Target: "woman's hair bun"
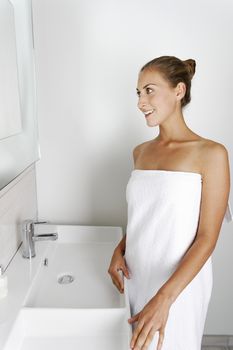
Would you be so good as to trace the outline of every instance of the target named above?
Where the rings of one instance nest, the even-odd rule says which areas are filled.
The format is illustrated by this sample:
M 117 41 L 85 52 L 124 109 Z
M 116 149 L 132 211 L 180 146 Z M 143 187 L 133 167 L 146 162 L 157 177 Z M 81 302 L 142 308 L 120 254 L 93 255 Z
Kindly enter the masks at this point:
M 188 59 L 183 61 L 185 64 L 188 70 L 190 77 L 191 80 L 192 78 L 195 73 L 196 65 L 196 61 L 193 59 Z

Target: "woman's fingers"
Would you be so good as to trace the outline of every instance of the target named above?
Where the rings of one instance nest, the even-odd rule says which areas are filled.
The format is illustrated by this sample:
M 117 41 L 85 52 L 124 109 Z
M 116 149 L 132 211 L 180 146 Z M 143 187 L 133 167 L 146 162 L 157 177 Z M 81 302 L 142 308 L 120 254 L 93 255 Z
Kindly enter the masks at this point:
M 133 347 L 134 350 L 146 350 L 151 342 L 153 338 L 156 331 L 160 332 L 158 342 L 155 350 L 162 350 L 162 345 L 164 340 L 165 334 L 165 326 L 168 318 L 170 303 L 168 304 L 167 300 L 162 298 L 159 294 L 156 294 L 144 307 L 140 312 L 140 318 L 138 313 L 132 317 L 127 321 L 131 324 L 138 320 L 139 321 L 133 333 L 130 345 L 131 349 Z
M 142 323 L 145 321 L 141 320 L 140 319 L 137 326 L 134 331 L 133 336 L 130 343 L 130 347 L 134 349 L 135 350 L 143 349 L 144 350 L 148 349 L 153 340 L 154 336 L 157 331 L 159 332 L 159 338 L 157 346 L 155 350 L 162 350 L 162 346 L 164 338 L 164 331 L 165 333 L 164 327 L 159 329 L 149 323 Z M 131 318 L 135 323 L 135 316 L 137 320 L 140 313 Z
M 126 266 L 124 265 L 120 265 L 122 266 L 117 268 L 118 273 L 118 277 L 117 275 L 118 280 L 120 280 L 120 282 L 122 290 L 123 292 L 124 286 L 124 276 L 126 276 L 129 280 L 130 278 L 129 272 Z M 122 271 L 122 273 L 119 273 L 119 271 Z
M 165 334 L 164 329 L 165 328 L 163 328 L 159 330 L 159 338 L 157 348 L 156 350 L 161 350 L 162 348 L 162 346 L 164 338 L 164 332 Z
M 117 281 L 113 280 L 114 285 L 115 285 L 120 292 L 124 291 L 123 290 L 123 288 L 119 281 Z
M 118 270 L 117 270 L 110 272 L 108 273 L 110 273 L 113 284 L 117 287 L 120 292 L 123 292 L 124 286 L 123 280 L 120 276 L 119 271 L 119 267 Z
M 123 276 L 122 271 L 120 274 L 121 268 L 118 268 L 116 273 L 116 277 L 119 287 L 120 288 L 118 288 L 120 292 L 123 292 L 124 288 Z
M 151 344 L 152 341 L 157 330 L 153 327 L 152 327 L 147 335 L 147 337 L 143 345 L 142 349 L 145 350 L 143 349 L 148 349 L 150 344 Z
M 119 252 L 114 252 L 108 271 L 108 272 L 110 275 L 113 283 L 118 289 L 121 293 L 124 291 L 124 280 L 123 276 L 125 275 L 128 278 L 130 278 L 129 272 L 127 268 L 125 260 L 122 254 L 119 254 Z M 122 271 L 120 274 L 119 271 Z
M 133 335 L 130 343 L 130 347 L 133 348 L 137 342 L 138 349 L 139 348 L 143 345 L 144 341 L 144 339 L 142 339 L 142 335 L 140 338 L 139 336 L 144 325 L 144 321 L 143 319 L 139 320 L 140 312 L 138 314 L 134 315 L 131 319 L 132 322 L 138 321 L 138 323 L 133 333 Z M 144 337 L 145 335 L 145 331 L 143 335 Z
M 126 265 L 123 265 L 122 268 L 122 270 L 125 276 L 129 279 L 130 279 L 130 276 L 128 268 L 127 269 Z

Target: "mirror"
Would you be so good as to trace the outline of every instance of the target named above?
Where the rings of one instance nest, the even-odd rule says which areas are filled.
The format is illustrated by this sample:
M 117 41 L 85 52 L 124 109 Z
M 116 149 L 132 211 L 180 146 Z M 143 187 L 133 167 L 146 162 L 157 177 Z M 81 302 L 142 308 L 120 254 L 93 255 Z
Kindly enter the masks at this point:
M 4 187 L 29 166 L 40 158 L 39 153 L 38 134 L 36 110 L 35 79 L 32 25 L 32 14 L 30 1 L 26 0 L 19 1 L 15 0 L 0 0 L 0 38 L 1 42 L 0 57 L 0 72 L 1 76 L 0 95 L 0 160 L 0 190 Z
M 1 44 L 0 53 L 0 125 L 0 139 L 2 139 L 21 132 L 22 125 L 21 122 L 20 101 L 19 94 L 18 77 L 16 45 L 15 35 L 14 14 L 12 5 L 6 0 L 2 0 L 0 3 L 0 40 Z

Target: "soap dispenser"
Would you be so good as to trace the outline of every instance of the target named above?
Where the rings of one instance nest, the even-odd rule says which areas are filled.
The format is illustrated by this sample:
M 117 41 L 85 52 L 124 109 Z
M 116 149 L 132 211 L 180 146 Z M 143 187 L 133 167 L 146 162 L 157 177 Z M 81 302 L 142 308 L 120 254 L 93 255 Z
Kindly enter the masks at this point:
M 3 267 L 4 266 L 0 265 L 0 299 L 1 299 L 7 296 L 8 290 L 7 280 L 7 276 L 3 274 L 4 272 Z

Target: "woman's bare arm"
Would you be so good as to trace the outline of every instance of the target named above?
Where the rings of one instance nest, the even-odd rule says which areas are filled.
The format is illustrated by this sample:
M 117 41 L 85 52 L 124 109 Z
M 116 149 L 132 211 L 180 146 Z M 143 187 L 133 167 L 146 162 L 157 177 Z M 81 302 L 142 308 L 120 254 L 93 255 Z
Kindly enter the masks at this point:
M 119 252 L 123 255 L 125 254 L 126 237 L 126 234 L 125 234 L 120 242 L 117 246 L 114 251 Z

